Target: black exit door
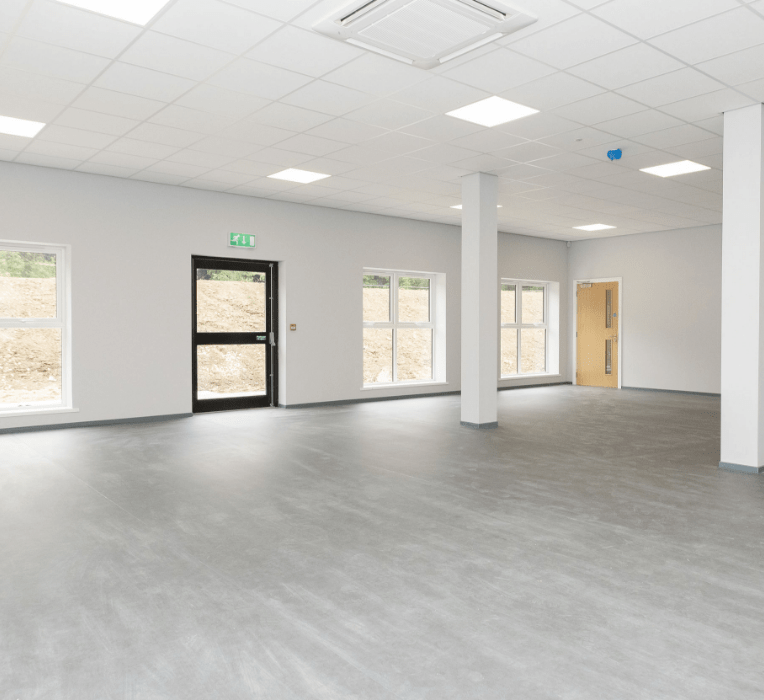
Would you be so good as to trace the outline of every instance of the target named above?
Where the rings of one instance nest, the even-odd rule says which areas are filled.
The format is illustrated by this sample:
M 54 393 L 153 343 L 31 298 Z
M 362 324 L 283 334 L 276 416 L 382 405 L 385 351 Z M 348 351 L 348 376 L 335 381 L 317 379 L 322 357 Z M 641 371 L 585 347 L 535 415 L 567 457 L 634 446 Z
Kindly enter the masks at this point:
M 277 278 L 278 268 L 276 263 L 226 258 L 192 256 L 193 331 L 192 335 L 193 413 L 271 406 L 277 405 Z

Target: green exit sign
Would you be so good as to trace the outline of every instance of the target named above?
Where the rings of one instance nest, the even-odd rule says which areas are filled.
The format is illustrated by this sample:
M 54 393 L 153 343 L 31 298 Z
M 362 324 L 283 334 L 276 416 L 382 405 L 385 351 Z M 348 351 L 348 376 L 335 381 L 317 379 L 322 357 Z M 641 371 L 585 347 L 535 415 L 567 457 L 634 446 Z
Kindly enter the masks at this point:
M 249 234 L 235 233 L 231 232 L 229 239 L 229 246 L 235 247 L 256 248 L 256 239 L 255 235 Z

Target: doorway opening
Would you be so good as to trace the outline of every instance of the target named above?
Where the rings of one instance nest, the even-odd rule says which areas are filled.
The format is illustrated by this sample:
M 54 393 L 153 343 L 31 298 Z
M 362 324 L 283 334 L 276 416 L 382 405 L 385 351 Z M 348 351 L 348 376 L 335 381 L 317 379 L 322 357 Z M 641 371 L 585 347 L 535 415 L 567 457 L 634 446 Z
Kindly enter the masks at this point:
M 278 405 L 277 367 L 277 311 L 278 307 L 277 284 L 278 267 L 277 263 L 227 258 L 192 256 L 192 263 L 192 409 L 194 413 L 229 410 Z
M 612 388 L 621 388 L 621 337 L 622 319 L 621 315 L 622 299 L 620 278 L 591 280 L 577 280 L 575 284 L 576 288 L 576 342 L 575 346 L 576 368 L 576 385 Z

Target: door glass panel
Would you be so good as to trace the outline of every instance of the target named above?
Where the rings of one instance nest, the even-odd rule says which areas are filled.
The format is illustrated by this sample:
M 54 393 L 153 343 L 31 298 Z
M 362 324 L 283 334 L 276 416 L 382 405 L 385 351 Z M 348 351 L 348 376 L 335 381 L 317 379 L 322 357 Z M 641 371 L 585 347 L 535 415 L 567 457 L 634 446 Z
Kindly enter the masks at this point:
M 512 324 L 516 323 L 516 285 L 512 284 L 501 284 L 501 324 Z
M 432 328 L 407 328 L 397 330 L 397 349 L 396 353 L 397 369 L 397 379 L 401 381 L 428 380 L 432 379 Z
M 209 399 L 266 395 L 266 345 L 257 345 L 201 345 L 197 347 L 197 381 L 198 399 Z
M 62 382 L 61 378 L 62 360 L 61 328 L 5 328 L 0 330 L 0 408 L 22 404 L 59 404 L 62 399 Z
M 522 288 L 522 324 L 529 324 L 544 323 L 544 296 L 545 288 L 542 286 L 524 286 Z
M 501 376 L 514 375 L 518 373 L 517 350 L 517 341 L 518 337 L 516 328 L 501 328 Z
M 612 328 L 612 290 L 608 289 L 606 292 L 606 328 Z
M 612 375 L 612 339 L 606 339 L 605 365 L 605 375 Z
M 393 381 L 392 341 L 393 333 L 392 329 L 364 328 L 363 333 L 363 375 L 365 384 L 382 383 L 388 383 Z
M 390 322 L 390 276 L 380 275 L 364 275 L 363 294 L 363 322 Z
M 411 323 L 426 323 L 430 321 L 430 282 L 429 278 L 400 277 L 398 287 L 398 322 Z
M 197 331 L 202 333 L 219 332 L 266 332 L 266 274 L 262 272 L 236 271 L 208 269 L 197 269 Z
M 0 251 L 0 318 L 57 318 L 56 284 L 56 255 L 16 251 Z
M 546 371 L 546 329 L 523 328 L 521 331 L 521 374 L 542 373 Z

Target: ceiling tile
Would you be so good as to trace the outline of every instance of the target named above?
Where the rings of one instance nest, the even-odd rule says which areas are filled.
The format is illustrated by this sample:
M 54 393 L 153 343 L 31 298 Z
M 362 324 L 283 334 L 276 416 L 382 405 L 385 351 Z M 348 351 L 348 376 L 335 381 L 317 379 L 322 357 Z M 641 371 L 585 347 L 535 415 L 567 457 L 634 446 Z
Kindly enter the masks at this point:
M 279 143 L 279 148 L 288 151 L 296 151 L 302 154 L 306 154 L 314 156 L 324 156 L 339 150 L 347 146 L 347 144 L 331 140 L 305 134 L 300 134 Z
M 647 110 L 638 113 L 599 123 L 598 128 L 603 131 L 626 138 L 632 137 L 681 125 L 683 123 L 674 117 L 665 114 L 656 110 Z
M 485 127 L 444 115 L 437 115 L 402 127 L 401 131 L 433 140 L 450 140 L 488 131 Z
M 103 149 L 115 140 L 115 136 L 79 129 L 75 129 L 53 124 L 49 124 L 42 131 L 36 139 L 97 149 Z
M 148 167 L 145 171 L 163 174 L 173 175 L 184 179 L 188 179 L 192 177 L 197 177 L 208 171 L 210 167 L 170 161 L 165 160 L 154 164 Z
M 343 42 L 333 40 L 325 36 L 291 26 L 285 26 L 276 33 L 259 44 L 247 54 L 248 58 L 282 68 L 315 77 L 319 77 L 366 53 L 361 50 Z
M 174 104 L 168 106 L 149 119 L 153 123 L 206 134 L 211 134 L 230 125 L 235 119 L 193 109 Z
M 664 0 L 614 0 L 593 10 L 594 14 L 623 29 L 643 39 L 649 38 L 693 23 L 739 6 L 736 0 L 672 0 L 668 3 Z
M 79 172 L 125 178 L 129 178 L 139 171 L 135 168 L 122 167 L 100 163 L 95 163 L 91 161 L 87 161 L 77 167 L 75 171 Z
M 240 159 L 247 157 L 259 149 L 256 145 L 229 139 L 221 138 L 217 136 L 212 136 L 203 139 L 193 144 L 189 149 L 219 155 L 228 156 Z
M 499 175 L 503 178 L 514 180 L 531 180 L 535 177 L 541 176 L 553 172 L 549 169 L 545 168 L 541 164 L 545 161 L 539 161 L 540 164 L 531 164 L 526 163 L 520 164 L 513 164 L 498 170 Z
M 34 99 L 10 93 L 0 93 L 0 115 L 36 121 L 46 123 L 52 122 L 61 112 L 64 109 L 62 105 L 48 102 L 38 99 Z
M 581 126 L 578 124 L 555 114 L 542 112 L 494 128 L 520 137 L 533 140 L 540 139 L 545 139 L 550 136 L 575 129 Z
M 573 74 L 609 89 L 614 89 L 673 71 L 678 70 L 684 66 L 681 62 L 646 44 L 639 43 L 568 69 Z
M 485 153 L 490 153 L 526 142 L 525 139 L 500 131 L 493 129 L 483 129 L 481 131 L 454 139 L 451 142 L 453 145 Z
M 589 127 L 581 127 L 571 131 L 567 131 L 551 136 L 543 138 L 544 143 L 571 151 L 586 149 L 611 141 L 613 137 L 612 134 L 608 133 Z
M 434 145 L 418 150 L 412 154 L 415 157 L 435 163 L 445 164 L 463 160 L 467 158 L 473 158 L 481 155 L 479 152 L 449 144 L 444 143 Z
M 444 72 L 444 76 L 492 93 L 497 94 L 514 87 L 528 83 L 553 73 L 554 69 L 536 60 L 505 48 L 500 47 L 490 53 L 474 59 Z
M 240 159 L 224 165 L 224 169 L 228 171 L 247 174 L 251 177 L 260 177 L 272 174 L 273 170 L 273 165 L 269 164 L 261 163 L 246 159 Z
M 83 162 L 77 159 L 68 159 L 55 157 L 39 154 L 23 152 L 14 161 L 20 163 L 40 166 L 45 167 L 73 170 Z
M 113 142 L 106 150 L 119 153 L 149 158 L 157 160 L 166 158 L 179 150 L 179 147 L 160 144 L 126 137 L 124 137 Z
M 144 67 L 197 81 L 205 80 L 232 60 L 234 55 L 155 32 L 147 31 L 120 56 L 120 60 L 127 63 Z
M 663 106 L 662 110 L 680 119 L 690 122 L 695 122 L 721 114 L 726 111 L 754 104 L 757 100 L 749 98 L 734 90 L 728 88 L 726 89 Z
M 95 87 L 89 87 L 70 105 L 75 108 L 119 116 L 142 121 L 148 118 L 164 107 L 166 103 L 148 99 L 128 94 Z
M 570 67 L 610 53 L 636 42 L 633 38 L 590 15 L 581 14 L 544 30 L 524 39 L 520 39 L 512 43 L 512 49 L 561 69 Z
M 235 157 L 226 156 L 187 149 L 184 149 L 173 154 L 167 158 L 165 162 L 171 162 L 202 167 L 209 169 L 222 167 L 236 159 Z
M 242 119 L 270 104 L 268 100 L 239 92 L 230 91 L 223 88 L 207 84 L 199 84 L 181 97 L 176 100 L 176 104 L 183 106 L 229 117 L 233 119 Z
M 179 185 L 183 183 L 188 179 L 184 176 L 178 176 L 155 172 L 145 169 L 134 173 L 131 177 L 131 179 L 161 184 L 175 185 Z M 103 166 L 107 168 L 111 166 Z
M 530 141 L 522 144 L 502 149 L 494 153 L 500 157 L 506 158 L 519 163 L 524 163 L 552 157 L 559 154 L 561 150 L 537 141 Z
M 277 148 L 264 148 L 251 155 L 249 159 L 257 162 L 268 163 L 278 167 L 272 171 L 277 173 L 279 169 L 291 167 L 297 167 L 309 160 L 313 160 L 313 156 L 291 151 L 284 150 Z
M 320 80 L 314 81 L 290 94 L 281 101 L 285 103 L 309 109 L 336 116 L 341 116 L 364 105 L 369 103 L 372 99 L 370 95 L 350 88 Z
M 372 95 L 381 96 L 388 95 L 424 81 L 428 78 L 428 72 L 404 64 L 398 61 L 366 52 L 362 52 L 360 57 L 331 72 L 323 77 L 327 81 L 355 89 Z
M 541 111 L 548 110 L 603 93 L 604 89 L 582 79 L 562 72 L 557 72 L 527 84 L 502 92 L 501 97 Z
M 490 172 L 499 170 L 516 164 L 508 159 L 488 154 L 484 154 L 457 161 L 452 164 L 454 167 L 475 172 Z
M 330 116 L 314 111 L 278 102 L 269 105 L 255 113 L 249 120 L 254 123 L 266 125 L 296 132 L 301 132 L 313 128 L 330 120 Z
M 640 82 L 618 90 L 619 93 L 653 107 L 657 107 L 684 99 L 719 90 L 724 87 L 721 83 L 692 68 L 685 68 L 680 70 Z
M 651 39 L 650 43 L 689 63 L 694 64 L 764 43 L 764 19 L 752 13 L 745 8 L 739 8 L 655 38 Z
M 226 170 L 224 169 L 217 169 L 209 171 L 204 174 L 204 179 L 209 180 L 214 182 L 227 183 L 232 186 L 246 184 L 259 176 L 250 174 Z
M 558 108 L 553 112 L 559 116 L 588 125 L 592 125 L 618 118 L 629 114 L 633 114 L 646 109 L 643 105 L 614 93 L 609 92 Z
M 698 69 L 731 86 L 735 86 L 764 78 L 764 44 L 763 44 L 698 64 Z
M 0 32 L 11 32 L 14 28 L 27 4 L 27 0 L 4 0 L 0 5 Z
M 293 19 L 306 10 L 311 6 L 316 4 L 316 0 L 290 0 L 278 2 L 274 2 L 274 0 L 225 0 L 230 4 L 252 11 L 265 16 L 280 20 L 285 22 Z
M 18 31 L 19 36 L 108 58 L 114 58 L 128 46 L 141 32 L 140 27 L 49 0 L 35 0 L 25 17 Z
M 391 99 L 435 112 L 446 112 L 489 97 L 489 93 L 440 76 L 434 76 L 392 95 Z
M 181 148 L 185 148 L 195 143 L 204 138 L 203 134 L 158 124 L 148 123 L 143 123 L 138 126 L 129 133 L 130 138 Z
M 364 144 L 366 148 L 381 151 L 389 156 L 400 155 L 408 153 L 417 152 L 417 158 L 421 150 L 433 145 L 432 140 L 419 137 L 400 132 L 389 132 L 378 137 L 369 140 Z
M 230 90 L 241 92 L 272 100 L 277 100 L 310 82 L 311 78 L 300 74 L 244 58 L 239 58 L 215 74 L 208 82 Z
M 236 140 L 244 141 L 262 146 L 270 146 L 278 143 L 294 135 L 296 131 L 291 131 L 261 124 L 249 118 L 220 131 L 220 135 L 229 138 Z
M 83 91 L 86 87 L 81 83 L 73 82 L 0 65 L 0 93 L 15 93 L 21 96 L 32 99 L 40 99 L 60 104 L 67 104 Z
M 760 79 L 737 86 L 737 90 L 752 98 L 754 100 L 760 102 L 764 102 L 764 79 Z
M 231 53 L 240 54 L 246 51 L 282 26 L 281 22 L 245 10 L 230 4 L 213 0 L 184 0 L 171 6 L 152 25 L 153 30 L 166 34 Z
M 113 62 L 93 84 L 97 87 L 170 103 L 195 86 L 195 81 L 161 72 L 140 67 L 120 62 Z
M 50 76 L 87 84 L 109 65 L 109 59 L 90 55 L 86 53 L 22 38 L 17 36 L 11 42 L 0 59 L 0 63 L 16 68 Z
M 143 157 L 120 153 L 111 152 L 104 150 L 92 157 L 89 162 L 94 163 L 98 163 L 117 166 L 127 168 L 142 169 L 154 163 L 156 159 L 152 158 Z
M 61 158 L 74 159 L 81 161 L 87 160 L 98 152 L 97 149 L 34 139 L 25 149 L 25 153 L 33 153 Z
M 694 125 L 687 124 L 652 133 L 634 138 L 637 141 L 656 148 L 667 148 L 701 140 L 712 137 L 712 134 Z
M 380 99 L 346 116 L 351 119 L 383 128 L 392 129 L 398 129 L 433 116 L 432 112 L 413 106 L 387 99 Z
M 346 119 L 338 118 L 324 123 L 307 131 L 308 134 L 336 140 L 341 140 L 351 144 L 369 140 L 387 133 L 384 129 L 359 122 Z

